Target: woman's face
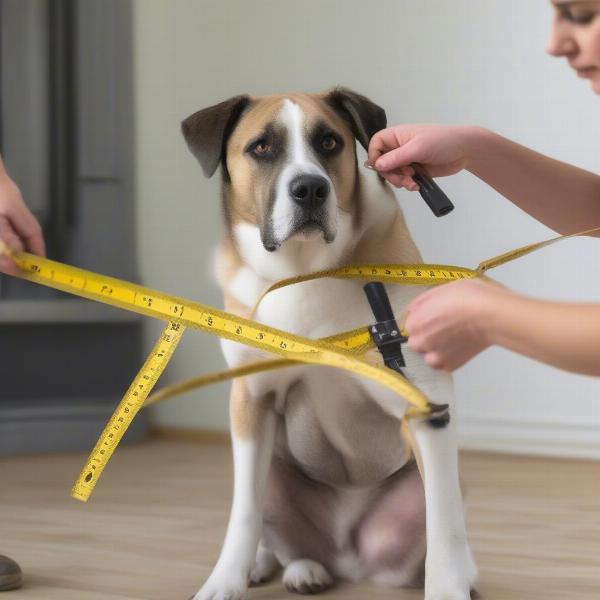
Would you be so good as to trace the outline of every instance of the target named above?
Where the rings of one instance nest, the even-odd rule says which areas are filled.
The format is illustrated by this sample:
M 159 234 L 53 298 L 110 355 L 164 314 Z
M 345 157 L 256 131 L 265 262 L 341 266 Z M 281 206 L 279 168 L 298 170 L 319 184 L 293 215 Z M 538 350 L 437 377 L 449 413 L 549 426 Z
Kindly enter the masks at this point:
M 600 95 L 600 0 L 550 0 L 553 6 L 554 16 L 550 35 L 546 45 L 546 51 L 553 56 L 565 57 L 580 78 L 589 79 L 593 90 L 596 94 Z

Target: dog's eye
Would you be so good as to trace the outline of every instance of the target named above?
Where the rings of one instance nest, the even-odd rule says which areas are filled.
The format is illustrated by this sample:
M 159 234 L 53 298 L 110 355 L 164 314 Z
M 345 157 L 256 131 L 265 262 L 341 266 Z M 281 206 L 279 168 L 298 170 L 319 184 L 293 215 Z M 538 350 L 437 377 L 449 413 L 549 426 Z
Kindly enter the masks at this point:
M 322 138 L 321 142 L 321 146 L 325 151 L 329 152 L 333 150 L 337 147 L 338 143 L 335 137 L 331 135 L 326 135 Z
M 271 151 L 271 146 L 264 140 L 260 140 L 253 144 L 250 150 L 253 154 L 260 157 L 268 155 Z

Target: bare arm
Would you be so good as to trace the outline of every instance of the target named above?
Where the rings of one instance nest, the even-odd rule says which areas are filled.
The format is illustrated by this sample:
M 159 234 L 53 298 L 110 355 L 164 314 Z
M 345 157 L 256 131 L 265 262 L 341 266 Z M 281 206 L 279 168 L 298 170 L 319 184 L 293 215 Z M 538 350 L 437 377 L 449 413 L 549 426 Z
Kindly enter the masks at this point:
M 379 131 L 372 138 L 369 147 L 368 163 L 393 185 L 413 190 L 419 189 L 412 177 L 414 173 L 410 163 L 423 163 L 432 177 L 447 176 L 466 168 L 523 210 L 559 233 L 574 233 L 600 226 L 600 176 L 540 154 L 481 127 L 434 125 L 400 125 Z
M 487 183 L 523 210 L 549 227 L 562 234 L 573 233 L 600 226 L 600 176 L 590 172 L 543 155 L 484 129 L 477 128 L 470 134 L 469 153 L 466 169 Z M 600 231 L 594 235 L 600 237 Z
M 522 295 L 484 278 L 454 282 L 430 289 L 413 300 L 405 310 L 400 320 L 409 334 L 408 346 L 423 354 L 426 362 L 433 367 L 451 371 L 461 366 L 489 346 L 497 345 L 562 369 L 594 376 L 600 376 L 600 303 L 563 303 L 543 301 Z
M 503 299 L 506 303 L 502 309 L 496 313 L 489 326 L 489 334 L 491 342 L 529 357 L 566 370 L 594 376 L 600 376 L 600 304 L 557 303 L 539 300 L 513 294 Z

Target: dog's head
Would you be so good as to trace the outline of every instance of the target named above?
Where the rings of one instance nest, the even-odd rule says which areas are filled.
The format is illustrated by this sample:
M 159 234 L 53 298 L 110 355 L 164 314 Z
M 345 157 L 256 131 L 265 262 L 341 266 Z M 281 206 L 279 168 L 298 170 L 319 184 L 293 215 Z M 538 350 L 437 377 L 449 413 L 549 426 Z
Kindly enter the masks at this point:
M 274 270 L 265 273 L 264 263 L 288 262 L 305 256 L 303 268 L 331 266 L 345 252 L 360 218 L 356 140 L 366 149 L 372 135 L 387 125 L 384 110 L 363 96 L 344 88 L 336 88 L 323 94 L 294 94 L 253 98 L 241 95 L 195 113 L 182 122 L 182 131 L 188 145 L 200 163 L 206 176 L 210 177 L 222 165 L 224 206 L 227 224 L 243 258 L 268 277 Z

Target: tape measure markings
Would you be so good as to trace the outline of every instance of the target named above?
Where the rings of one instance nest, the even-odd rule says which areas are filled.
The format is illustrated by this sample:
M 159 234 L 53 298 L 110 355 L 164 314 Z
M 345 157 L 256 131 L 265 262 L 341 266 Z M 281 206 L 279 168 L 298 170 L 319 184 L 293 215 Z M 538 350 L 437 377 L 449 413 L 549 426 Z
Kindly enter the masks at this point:
M 291 285 L 323 278 L 354 279 L 369 281 L 375 280 L 384 283 L 390 283 L 402 285 L 419 285 L 428 286 L 441 284 L 456 280 L 478 277 L 478 271 L 468 268 L 452 265 L 426 264 L 368 264 L 350 265 L 340 268 L 324 270 L 280 280 L 265 289 L 255 303 L 250 315 L 255 316 L 256 310 L 266 295 L 274 291 Z
M 103 471 L 123 436 L 169 362 L 185 330 L 184 326 L 175 322 L 168 322 L 149 355 L 109 420 L 79 475 L 76 480 L 71 492 L 73 498 L 86 502 L 89 498 Z
M 296 366 L 300 366 L 304 363 L 291 359 L 282 358 L 262 360 L 246 363 L 238 367 L 230 368 L 194 377 L 182 382 L 166 386 L 148 397 L 144 404 L 146 407 L 191 390 L 264 371 Z M 367 328 L 363 327 L 322 338 L 321 340 L 349 350 L 354 353 L 362 354 L 375 346 Z

